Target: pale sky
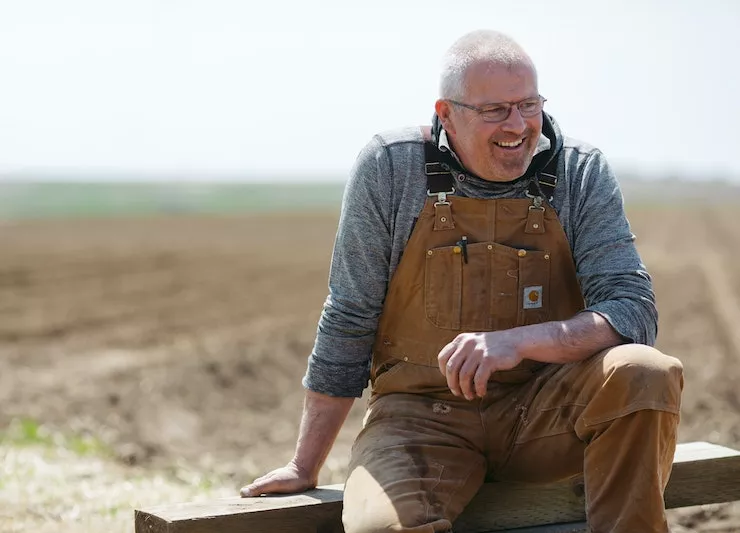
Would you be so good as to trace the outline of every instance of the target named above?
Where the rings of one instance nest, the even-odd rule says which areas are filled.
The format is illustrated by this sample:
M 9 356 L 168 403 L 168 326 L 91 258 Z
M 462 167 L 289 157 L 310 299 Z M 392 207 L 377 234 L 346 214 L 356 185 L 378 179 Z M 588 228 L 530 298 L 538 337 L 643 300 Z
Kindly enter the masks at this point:
M 196 177 L 221 174 L 267 176 L 276 173 L 304 174 L 313 178 L 343 178 L 363 145 L 378 131 L 429 122 L 437 94 L 438 66 L 443 52 L 461 34 L 481 27 L 502 30 L 518 40 L 532 56 L 539 70 L 540 92 L 549 99 L 545 108 L 555 116 L 565 133 L 600 147 L 617 168 L 629 168 L 660 177 L 672 171 L 702 179 L 728 173 L 740 179 L 740 1 L 734 0 L 637 0 L 617 2 L 576 0 L 482 1 L 374 1 L 125 0 L 0 0 L 0 175 L 69 172 L 90 178 L 109 172 L 128 175 L 155 174 Z

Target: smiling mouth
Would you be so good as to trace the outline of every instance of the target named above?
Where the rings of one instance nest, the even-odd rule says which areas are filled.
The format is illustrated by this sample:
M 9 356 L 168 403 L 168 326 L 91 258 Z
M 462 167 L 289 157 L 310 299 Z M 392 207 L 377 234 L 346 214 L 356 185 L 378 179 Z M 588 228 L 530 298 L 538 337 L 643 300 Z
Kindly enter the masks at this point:
M 501 148 L 510 149 L 515 149 L 521 146 L 524 142 L 525 138 L 522 138 L 517 140 L 508 142 L 500 141 L 494 141 L 495 145 Z

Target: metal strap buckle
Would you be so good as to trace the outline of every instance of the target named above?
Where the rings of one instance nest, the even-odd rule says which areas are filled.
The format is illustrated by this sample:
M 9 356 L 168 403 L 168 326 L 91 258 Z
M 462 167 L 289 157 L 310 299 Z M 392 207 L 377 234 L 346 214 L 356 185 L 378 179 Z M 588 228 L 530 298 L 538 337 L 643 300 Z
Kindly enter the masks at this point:
M 546 188 L 548 193 L 550 193 L 547 197 L 548 201 L 552 201 L 557 181 L 557 176 L 541 172 L 532 179 L 525 193 L 527 197 L 532 198 L 539 196 L 541 201 L 544 194 L 542 188 L 543 184 Z M 538 193 L 534 195 L 529 192 L 535 188 Z M 541 179 L 543 175 L 552 180 L 552 181 Z
M 557 176 L 553 175 L 542 172 L 538 175 L 540 176 L 539 182 L 553 188 L 556 187 L 557 183 Z M 547 181 L 542 179 L 542 177 L 546 177 L 551 179 L 551 181 Z
M 437 196 L 438 200 L 434 205 L 436 206 L 441 205 L 450 205 L 450 203 L 447 199 L 447 194 L 455 194 L 455 189 L 454 187 L 449 191 L 443 191 L 434 193 L 427 189 L 427 195 L 431 197 Z
M 533 202 L 533 204 L 529 206 L 529 210 L 539 210 L 544 211 L 545 209 L 542 204 L 543 204 L 543 199 L 540 195 L 535 196 L 533 195 L 527 194 L 528 197 L 532 198 Z
M 438 162 L 432 162 L 428 163 L 425 163 L 425 175 L 440 175 L 451 174 L 450 170 L 445 164 Z

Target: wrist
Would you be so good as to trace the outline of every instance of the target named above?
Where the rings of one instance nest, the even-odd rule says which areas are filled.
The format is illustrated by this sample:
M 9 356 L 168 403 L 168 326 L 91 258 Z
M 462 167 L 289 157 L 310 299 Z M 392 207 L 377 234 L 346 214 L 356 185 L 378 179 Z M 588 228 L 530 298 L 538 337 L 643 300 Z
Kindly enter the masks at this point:
M 309 480 L 316 484 L 318 480 L 319 473 L 321 468 L 321 464 L 315 464 L 315 462 L 308 461 L 299 459 L 299 458 L 295 456 L 291 459 L 290 464 L 302 478 Z
M 515 328 L 508 330 L 510 336 L 509 341 L 520 360 L 540 360 L 543 354 L 549 351 L 558 344 L 562 322 L 552 321 Z

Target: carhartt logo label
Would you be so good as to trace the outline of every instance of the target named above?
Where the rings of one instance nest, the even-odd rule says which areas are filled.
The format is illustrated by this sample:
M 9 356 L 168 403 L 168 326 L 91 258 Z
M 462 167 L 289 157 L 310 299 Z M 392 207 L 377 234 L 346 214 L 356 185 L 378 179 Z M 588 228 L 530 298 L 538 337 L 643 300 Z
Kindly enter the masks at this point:
M 523 309 L 534 309 L 542 307 L 542 286 L 534 286 L 530 287 L 525 287 L 523 297 Z

